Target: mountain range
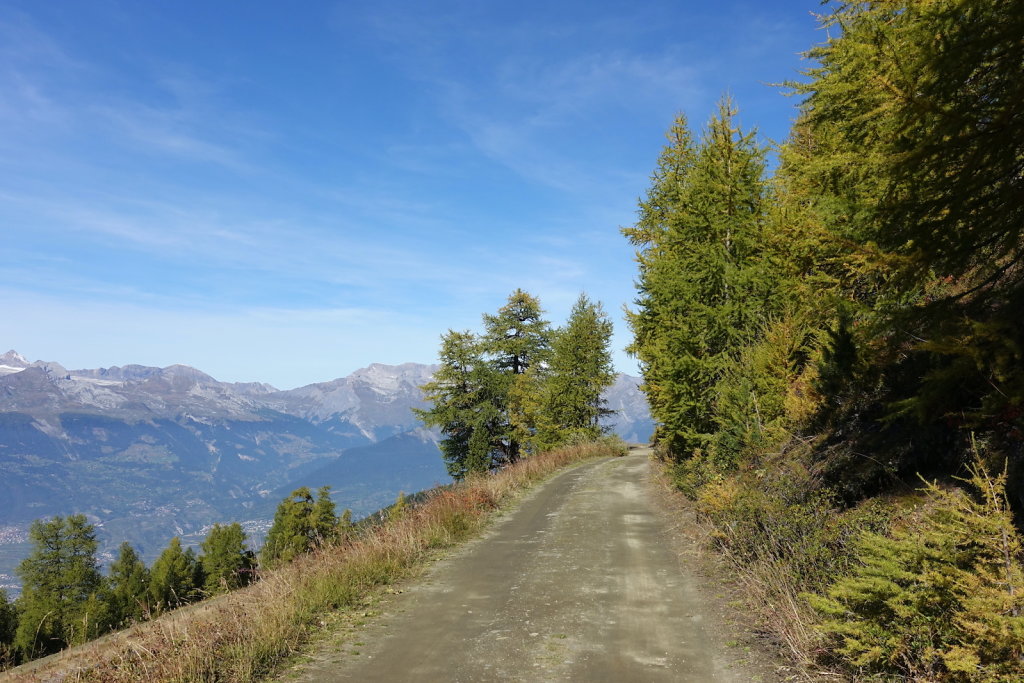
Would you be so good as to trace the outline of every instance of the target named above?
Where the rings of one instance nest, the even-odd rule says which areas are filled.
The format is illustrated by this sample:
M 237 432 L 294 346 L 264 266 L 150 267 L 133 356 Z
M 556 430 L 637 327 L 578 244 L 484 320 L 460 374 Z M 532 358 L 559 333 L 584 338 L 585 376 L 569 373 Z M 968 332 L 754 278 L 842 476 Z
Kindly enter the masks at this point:
M 72 371 L 55 362 L 29 361 L 13 350 L 0 356 L 0 560 L 0 586 L 27 549 L 26 530 L 31 520 L 56 514 L 85 513 L 95 525 L 106 553 L 127 539 L 150 561 L 175 534 L 199 540 L 213 522 L 241 521 L 257 541 L 269 525 L 278 502 L 296 487 L 330 485 L 339 509 L 350 508 L 357 518 L 392 502 L 399 491 L 412 492 L 450 481 L 436 446 L 437 435 L 422 428 L 411 409 L 425 406 L 420 386 L 429 380 L 437 366 L 408 363 L 394 366 L 374 364 L 341 378 L 282 392 L 264 383 L 225 383 L 189 366 L 151 367 L 137 365 Z M 610 408 L 618 412 L 608 424 L 626 440 L 647 441 L 653 426 L 637 379 L 621 374 L 606 395 Z

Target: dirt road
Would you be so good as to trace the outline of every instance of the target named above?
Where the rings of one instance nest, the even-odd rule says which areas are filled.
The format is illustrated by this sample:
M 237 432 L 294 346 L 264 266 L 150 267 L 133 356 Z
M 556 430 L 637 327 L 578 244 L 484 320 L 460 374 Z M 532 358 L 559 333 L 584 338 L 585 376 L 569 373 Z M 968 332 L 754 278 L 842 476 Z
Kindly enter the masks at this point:
M 562 473 L 532 493 L 517 508 L 498 521 L 486 536 L 438 564 L 427 576 L 389 603 L 388 612 L 351 642 L 320 656 L 304 671 L 287 679 L 320 683 L 328 681 L 684 681 L 734 681 L 771 680 L 771 676 L 744 663 L 734 641 L 727 647 L 716 623 L 715 600 L 700 593 L 699 582 L 684 566 L 669 534 L 666 516 L 657 509 L 649 476 L 648 454 L 643 451 L 619 458 L 590 463 Z

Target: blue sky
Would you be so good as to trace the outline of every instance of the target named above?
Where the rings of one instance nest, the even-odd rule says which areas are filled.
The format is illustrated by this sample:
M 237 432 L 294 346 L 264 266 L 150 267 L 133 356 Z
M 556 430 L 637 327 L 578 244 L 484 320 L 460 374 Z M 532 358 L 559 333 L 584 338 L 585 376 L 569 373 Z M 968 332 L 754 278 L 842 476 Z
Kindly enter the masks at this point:
M 816 2 L 450 2 L 268 2 L 130 1 L 50 2 L 7 0 L 0 13 L 0 346 L 76 368 L 127 364 L 191 364 L 225 381 L 266 381 L 284 389 L 341 376 L 370 363 L 434 362 L 440 335 L 449 328 L 479 330 L 481 313 L 495 311 L 517 286 L 539 296 L 553 322 L 561 322 L 581 290 L 602 301 L 616 322 L 616 365 L 631 373 L 636 365 L 620 351 L 630 338 L 620 310 L 633 298 L 633 252 L 617 228 L 631 223 L 673 116 L 682 110 L 700 128 L 726 90 L 738 103 L 744 128 L 757 127 L 764 141 L 784 139 L 796 102 L 768 84 L 791 78 L 808 65 L 797 54 L 823 39 L 811 13 L 820 9 Z

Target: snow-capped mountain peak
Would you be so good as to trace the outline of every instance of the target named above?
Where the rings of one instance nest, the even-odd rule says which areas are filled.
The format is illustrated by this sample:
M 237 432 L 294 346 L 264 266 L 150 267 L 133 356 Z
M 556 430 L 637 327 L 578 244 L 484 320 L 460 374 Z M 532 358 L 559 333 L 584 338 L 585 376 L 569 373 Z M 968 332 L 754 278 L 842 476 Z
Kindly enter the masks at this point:
M 0 376 L 18 372 L 30 366 L 30 362 L 15 350 L 11 350 L 0 356 Z
M 27 359 L 16 351 L 12 349 L 0 356 L 0 363 L 7 365 L 16 366 L 27 367 L 30 363 Z

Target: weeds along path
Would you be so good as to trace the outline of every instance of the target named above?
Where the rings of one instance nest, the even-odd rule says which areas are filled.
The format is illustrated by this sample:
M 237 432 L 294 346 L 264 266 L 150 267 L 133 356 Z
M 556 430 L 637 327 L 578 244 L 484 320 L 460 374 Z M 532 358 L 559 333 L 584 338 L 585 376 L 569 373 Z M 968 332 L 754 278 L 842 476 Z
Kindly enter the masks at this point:
M 564 472 L 528 495 L 514 510 L 497 521 L 487 534 L 436 565 L 425 577 L 389 602 L 386 613 L 369 627 L 318 656 L 302 670 L 289 672 L 285 679 L 317 683 L 332 681 L 730 681 L 769 680 L 771 676 L 740 663 L 742 652 L 725 644 L 711 612 L 719 601 L 701 593 L 701 584 L 681 562 L 665 515 L 659 509 L 650 475 L 649 451 L 642 449 L 625 457 L 589 463 Z

